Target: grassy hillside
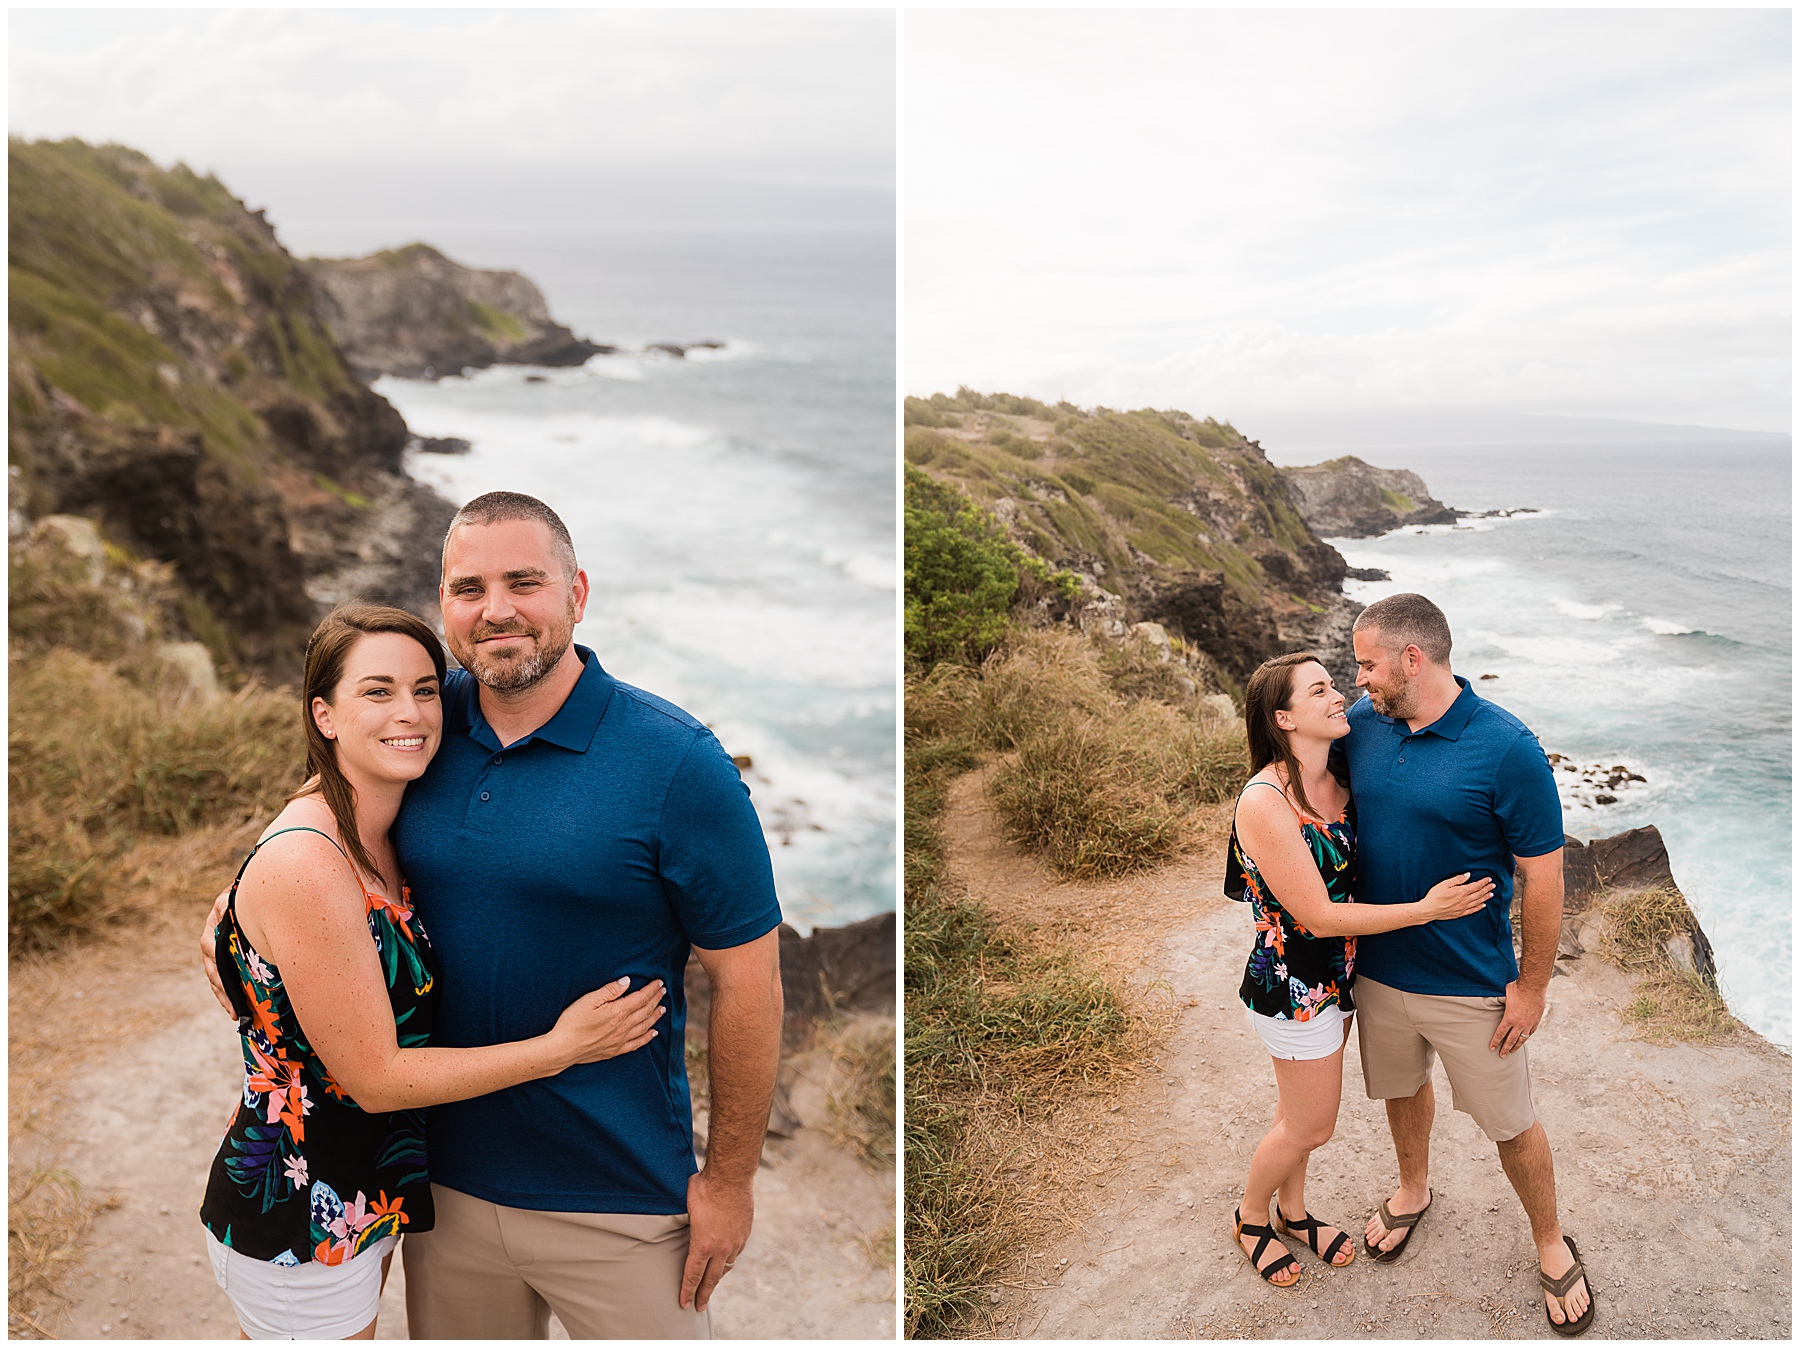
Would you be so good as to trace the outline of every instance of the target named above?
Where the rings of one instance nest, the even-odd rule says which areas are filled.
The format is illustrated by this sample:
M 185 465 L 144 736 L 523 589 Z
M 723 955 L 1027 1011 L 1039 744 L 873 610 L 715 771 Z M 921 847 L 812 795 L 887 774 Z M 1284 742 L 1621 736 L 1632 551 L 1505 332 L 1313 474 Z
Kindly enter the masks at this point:
M 1003 394 L 983 395 L 962 388 L 957 395 L 905 400 L 906 461 L 961 486 L 986 505 L 1009 500 L 1013 534 L 1045 560 L 1085 572 L 1116 593 L 1128 593 L 1150 567 L 1217 570 L 1245 601 L 1258 602 L 1314 588 L 1312 558 L 1317 546 L 1276 469 L 1256 446 L 1231 425 L 1175 411 L 1084 409 Z M 1271 560 L 1278 553 L 1290 559 L 1289 567 Z
M 323 499 L 329 509 L 347 509 L 364 471 L 395 469 L 407 433 L 398 413 L 356 381 L 318 317 L 309 280 L 260 215 L 250 212 L 217 181 L 178 165 L 167 170 L 124 146 L 9 141 L 9 463 L 15 470 L 11 503 L 29 517 L 68 512 L 94 517 L 112 542 L 135 556 L 170 562 L 190 601 L 191 631 L 228 664 L 284 669 L 292 663 L 314 616 L 303 587 L 308 567 L 288 546 L 295 513 Z

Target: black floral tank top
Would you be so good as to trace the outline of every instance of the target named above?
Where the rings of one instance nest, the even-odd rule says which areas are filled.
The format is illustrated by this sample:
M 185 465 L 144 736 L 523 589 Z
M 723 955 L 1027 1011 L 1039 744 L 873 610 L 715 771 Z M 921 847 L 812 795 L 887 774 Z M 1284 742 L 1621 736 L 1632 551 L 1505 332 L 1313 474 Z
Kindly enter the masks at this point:
M 234 899 L 249 857 L 234 881 L 215 950 L 219 972 L 236 1010 L 245 1065 L 244 1093 L 211 1168 L 201 1212 L 202 1223 L 222 1244 L 250 1258 L 282 1265 L 341 1264 L 389 1235 L 430 1230 L 435 1223 L 427 1173 L 423 1111 L 366 1112 L 334 1081 L 309 1045 L 285 991 L 279 970 L 253 950 L 237 922 Z M 435 1006 L 435 959 L 404 882 L 398 904 L 364 889 L 368 928 L 379 953 L 401 1048 L 422 1046 L 429 1039 Z
M 1355 936 L 1314 936 L 1281 905 L 1240 845 L 1234 829 L 1231 840 L 1232 856 L 1242 871 L 1246 897 L 1254 908 L 1255 940 L 1240 990 L 1241 1001 L 1253 1011 L 1272 1018 L 1307 1021 L 1324 1007 L 1338 1005 L 1346 1014 L 1354 1010 L 1352 994 L 1356 945 Z M 1299 817 L 1299 826 L 1333 903 L 1354 903 L 1355 841 L 1353 804 L 1347 804 L 1344 814 L 1331 823 Z

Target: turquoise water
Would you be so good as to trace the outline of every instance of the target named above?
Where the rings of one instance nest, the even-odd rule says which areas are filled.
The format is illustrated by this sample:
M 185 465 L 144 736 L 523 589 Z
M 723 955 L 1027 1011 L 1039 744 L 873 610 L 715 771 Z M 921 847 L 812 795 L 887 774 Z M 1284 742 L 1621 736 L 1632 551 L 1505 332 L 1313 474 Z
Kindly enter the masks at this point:
M 522 490 L 551 502 L 568 524 L 594 591 L 576 639 L 594 648 L 611 673 L 678 703 L 711 726 L 730 752 L 751 757 L 747 780 L 770 842 L 784 915 L 800 929 L 845 923 L 895 906 L 896 573 L 894 471 L 894 248 L 891 236 L 463 236 L 439 230 L 432 241 L 465 264 L 520 269 L 541 286 L 557 319 L 592 339 L 635 349 L 657 341 L 726 343 L 682 361 L 662 354 L 599 356 L 577 370 L 492 369 L 434 383 L 383 378 L 377 385 L 418 435 L 463 437 L 474 446 L 466 457 L 411 453 L 408 470 L 459 503 L 492 488 Z
M 1534 507 L 1535 514 L 1392 533 L 1379 539 L 1332 540 L 1352 566 L 1385 568 L 1393 581 L 1345 585 L 1362 602 L 1405 589 L 1427 594 L 1445 610 L 1452 624 L 1456 672 L 1475 679 L 1477 690 L 1527 721 L 1546 748 L 1585 764 L 1625 765 L 1648 780 L 1619 790 L 1617 804 L 1593 806 L 1565 800 L 1566 832 L 1587 839 L 1653 823 L 1666 839 L 1674 875 L 1716 948 L 1723 991 L 1735 1013 L 1772 1041 L 1791 1047 L 1792 861 L 1791 463 L 1789 449 L 1696 441 L 1690 444 L 1485 446 L 1357 450 L 1367 462 L 1418 472 L 1436 498 L 1466 511 Z

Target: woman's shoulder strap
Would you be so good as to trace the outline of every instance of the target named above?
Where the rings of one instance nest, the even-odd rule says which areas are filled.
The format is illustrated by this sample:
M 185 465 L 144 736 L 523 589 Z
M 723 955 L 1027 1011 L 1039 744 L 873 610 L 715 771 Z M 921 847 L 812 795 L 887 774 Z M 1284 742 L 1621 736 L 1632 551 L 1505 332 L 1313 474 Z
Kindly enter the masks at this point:
M 1276 783 L 1259 778 L 1254 778 L 1245 785 L 1245 792 L 1251 787 L 1260 785 L 1277 791 L 1281 798 L 1296 815 L 1299 813 L 1287 796 L 1286 790 Z M 1244 794 L 1240 791 L 1240 797 Z
M 338 841 L 329 834 L 315 827 L 300 825 L 281 829 L 269 834 L 260 840 L 252 850 L 252 855 L 265 843 L 285 833 L 300 831 L 308 831 L 313 832 L 324 838 L 349 861 L 348 856 Z

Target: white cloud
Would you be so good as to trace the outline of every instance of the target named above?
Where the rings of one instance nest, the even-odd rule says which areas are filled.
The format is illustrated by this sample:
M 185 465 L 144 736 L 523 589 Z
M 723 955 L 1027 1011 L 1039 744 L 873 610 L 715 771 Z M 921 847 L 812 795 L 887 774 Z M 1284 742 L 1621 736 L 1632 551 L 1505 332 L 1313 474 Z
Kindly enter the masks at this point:
M 894 173 L 894 15 L 877 11 L 491 10 L 384 11 L 166 10 L 13 11 L 10 22 L 10 124 L 13 134 L 123 141 L 164 160 L 181 159 L 201 169 L 256 162 L 535 163 L 891 190 Z
M 1788 15 L 1740 11 L 922 13 L 907 17 L 907 384 L 916 393 L 968 384 L 1133 406 L 1150 403 L 1243 418 L 1260 411 L 1458 404 L 1786 429 L 1789 413 L 1790 169 Z

